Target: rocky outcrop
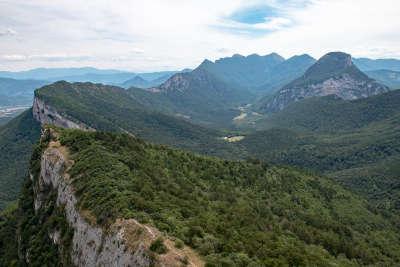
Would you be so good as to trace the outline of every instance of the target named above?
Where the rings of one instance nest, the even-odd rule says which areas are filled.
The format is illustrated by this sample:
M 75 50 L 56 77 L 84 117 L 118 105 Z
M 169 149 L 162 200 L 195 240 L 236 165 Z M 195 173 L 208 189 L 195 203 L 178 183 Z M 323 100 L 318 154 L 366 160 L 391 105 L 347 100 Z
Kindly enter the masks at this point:
M 150 266 L 151 261 L 144 244 L 138 244 L 135 251 L 131 251 L 128 247 L 125 241 L 124 234 L 126 230 L 122 227 L 112 226 L 107 234 L 100 226 L 92 225 L 81 215 L 77 208 L 77 199 L 68 176 L 65 172 L 68 165 L 65 154 L 57 143 L 51 143 L 43 154 L 41 162 L 41 170 L 39 178 L 35 187 L 35 210 L 40 209 L 50 191 L 57 190 L 57 205 L 64 205 L 66 219 L 70 225 L 74 230 L 71 255 L 72 261 L 76 266 Z M 59 238 L 57 238 L 57 232 L 48 233 L 55 243 L 60 242 Z
M 141 224 L 133 219 L 119 219 L 106 228 L 96 224 L 96 218 L 88 211 L 78 209 L 78 200 L 68 171 L 73 163 L 68 157 L 68 150 L 57 141 L 53 139 L 42 154 L 40 172 L 37 179 L 31 178 L 34 183 L 34 206 L 36 213 L 43 207 L 50 195 L 56 194 L 56 205 L 64 208 L 66 221 L 73 230 L 72 244 L 70 254 L 72 263 L 76 266 L 152 266 L 181 266 L 184 261 L 195 258 L 192 251 L 176 251 L 171 240 L 166 239 L 164 242 L 168 248 L 168 253 L 159 256 L 149 250 L 151 243 L 163 234 L 153 227 Z M 59 232 L 55 229 L 47 234 L 53 242 L 59 246 L 63 246 Z M 192 260 L 187 262 L 186 266 L 203 266 Z M 53 130 L 45 129 L 45 133 L 50 130 L 54 136 Z
M 319 60 L 312 66 L 308 69 L 304 75 L 285 86 L 263 106 L 262 109 L 268 112 L 276 112 L 282 110 L 289 104 L 306 98 L 320 96 L 335 95 L 345 100 L 351 100 L 368 97 L 389 91 L 389 88 L 373 80 L 363 73 L 352 63 L 351 56 L 347 54 L 338 52 L 334 52 L 326 55 Z
M 76 122 L 69 119 L 61 114 L 54 108 L 48 105 L 42 100 L 35 96 L 33 103 L 32 111 L 33 113 L 33 117 L 39 122 L 43 125 L 48 124 L 54 125 L 59 127 L 76 129 L 87 130 L 95 130 L 81 122 Z

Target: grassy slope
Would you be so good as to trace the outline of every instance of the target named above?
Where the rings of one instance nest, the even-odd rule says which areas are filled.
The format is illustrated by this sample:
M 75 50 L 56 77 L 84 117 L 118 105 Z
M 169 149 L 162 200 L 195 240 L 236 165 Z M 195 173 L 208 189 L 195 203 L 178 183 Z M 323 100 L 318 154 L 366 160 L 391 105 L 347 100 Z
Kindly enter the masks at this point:
M 0 209 L 4 208 L 7 203 L 16 199 L 20 190 L 23 180 L 27 177 L 29 164 L 28 164 L 32 149 L 33 144 L 36 143 L 40 135 L 40 126 L 33 118 L 31 109 L 29 109 L 0 128 L 0 153 L 1 157 L 0 164 L 0 186 L 1 190 L 0 195 Z
M 279 266 L 289 265 L 296 266 L 351 266 L 374 264 L 393 265 L 400 260 L 399 236 L 393 226 L 368 207 L 367 203 L 327 179 L 291 169 L 273 167 L 257 163 L 235 162 L 199 156 L 161 146 L 148 144 L 124 134 L 120 135 L 96 132 L 90 133 L 73 130 L 61 130 L 61 143 L 69 148 L 75 163 L 70 172 L 79 197 L 79 207 L 93 211 L 99 223 L 106 225 L 117 217 L 137 218 L 173 235 L 196 249 L 211 263 L 230 266 Z

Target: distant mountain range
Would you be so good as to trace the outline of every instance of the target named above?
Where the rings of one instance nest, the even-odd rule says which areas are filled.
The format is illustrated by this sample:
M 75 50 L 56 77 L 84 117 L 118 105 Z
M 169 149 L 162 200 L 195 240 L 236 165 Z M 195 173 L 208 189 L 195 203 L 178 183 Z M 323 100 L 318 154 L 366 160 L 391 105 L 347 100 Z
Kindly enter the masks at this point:
M 39 88 L 48 83 L 49 82 L 37 80 L 20 80 L 8 78 L 0 78 L 0 106 L 30 106 L 32 102 L 34 90 Z
M 384 69 L 380 69 L 382 70 L 372 70 L 364 72 L 368 75 L 368 76 L 385 85 L 393 89 L 399 89 L 400 87 L 400 71 L 396 71 Z
M 202 69 L 216 77 L 217 79 L 231 87 L 247 90 L 253 94 L 259 96 L 271 95 L 285 85 L 302 75 L 316 60 L 307 54 L 296 56 L 286 59 L 275 53 L 262 56 L 255 54 L 244 56 L 237 54 L 231 57 L 222 58 L 213 62 L 206 60 L 200 65 Z M 90 67 L 84 67 L 82 68 L 41 68 L 18 72 L 0 71 L 0 78 L 8 78 L 18 80 L 31 80 L 33 84 L 43 84 L 43 82 L 51 83 L 56 81 L 63 80 L 71 82 L 86 82 L 101 83 L 111 85 L 116 85 L 126 88 L 134 87 L 139 88 L 144 88 L 155 87 L 167 81 L 169 78 L 178 73 L 191 72 L 189 68 L 181 71 L 167 71 L 143 73 L 136 73 L 111 69 L 98 69 Z M 400 86 L 399 78 L 400 66 L 400 60 L 394 59 L 379 59 L 355 58 L 352 62 L 362 71 L 366 71 L 369 76 L 386 85 L 392 88 L 396 88 Z M 0 95 L 7 96 L 3 91 L 4 85 L 0 83 Z M 3 100 L 3 102 L 13 103 L 18 104 L 12 99 Z
M 354 58 L 353 61 L 356 66 L 361 70 L 364 71 L 368 71 L 384 69 L 389 70 L 396 71 L 400 71 L 400 60 L 398 59 L 379 59 L 359 58 Z
M 6 78 L 19 79 L 42 80 L 53 82 L 63 80 L 71 82 L 87 82 L 100 83 L 112 85 L 120 85 L 129 80 L 138 76 L 147 81 L 152 81 L 156 82 L 157 79 L 162 79 L 156 85 L 160 84 L 179 71 L 167 71 L 143 73 L 137 73 L 125 71 L 108 69 L 100 69 L 89 67 L 85 67 L 83 68 L 41 68 L 24 71 L 14 72 L 0 71 L 0 77 Z M 130 86 L 135 86 L 134 84 Z
M 132 78 L 120 84 L 121 87 L 126 88 L 134 87 L 139 88 L 148 88 L 160 85 L 166 81 L 175 74 L 178 73 L 182 73 L 189 72 L 192 70 L 188 69 L 185 69 L 181 71 L 172 71 L 156 73 L 145 73 L 139 74 Z
M 363 98 L 382 93 L 387 92 L 389 88 L 375 81 L 359 70 L 353 63 L 350 55 L 342 52 L 333 52 L 325 55 L 314 64 L 301 76 L 283 87 L 271 98 L 265 100 L 261 107 L 261 109 L 267 112 L 276 112 L 283 109 L 287 106 L 292 103 L 306 98 L 318 96 L 335 95 L 343 99 L 348 100 Z

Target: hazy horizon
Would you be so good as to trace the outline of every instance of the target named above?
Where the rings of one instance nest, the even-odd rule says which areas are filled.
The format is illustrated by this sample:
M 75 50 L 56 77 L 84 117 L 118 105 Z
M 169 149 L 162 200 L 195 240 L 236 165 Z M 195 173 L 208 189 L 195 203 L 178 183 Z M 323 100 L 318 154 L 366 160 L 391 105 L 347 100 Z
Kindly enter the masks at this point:
M 355 57 L 382 58 L 400 58 L 400 35 L 394 34 L 400 27 L 399 13 L 400 3 L 394 0 L 384 0 L 380 1 L 364 0 L 349 1 L 341 0 L 230 0 L 212 1 L 178 0 L 164 1 L 160 0 L 140 1 L 96 1 L 84 2 L 75 0 L 49 1 L 18 1 L 1 0 L 0 5 L 0 70 L 17 71 L 43 67 L 90 67 L 141 72 L 194 68 L 206 58 L 212 60 L 237 54 L 247 55 L 255 53 L 263 55 L 275 52 L 286 58 L 294 55 L 308 54 L 317 59 L 327 52 L 336 51 L 343 51 Z

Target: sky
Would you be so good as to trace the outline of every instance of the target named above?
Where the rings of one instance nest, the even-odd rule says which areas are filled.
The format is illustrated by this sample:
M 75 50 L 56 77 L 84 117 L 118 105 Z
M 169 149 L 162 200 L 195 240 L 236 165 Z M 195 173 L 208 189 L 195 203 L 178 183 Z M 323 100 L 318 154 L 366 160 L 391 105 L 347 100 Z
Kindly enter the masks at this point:
M 24 70 L 39 67 L 77 67 L 88 66 L 136 71 L 176 70 L 186 68 L 193 68 L 206 58 L 212 60 L 236 54 L 248 55 L 255 53 L 262 55 L 276 52 L 285 57 L 306 53 L 317 58 L 330 51 L 344 51 L 356 57 L 385 58 L 400 58 L 400 0 L 394 0 L 195 0 L 0 0 L 0 70 Z

